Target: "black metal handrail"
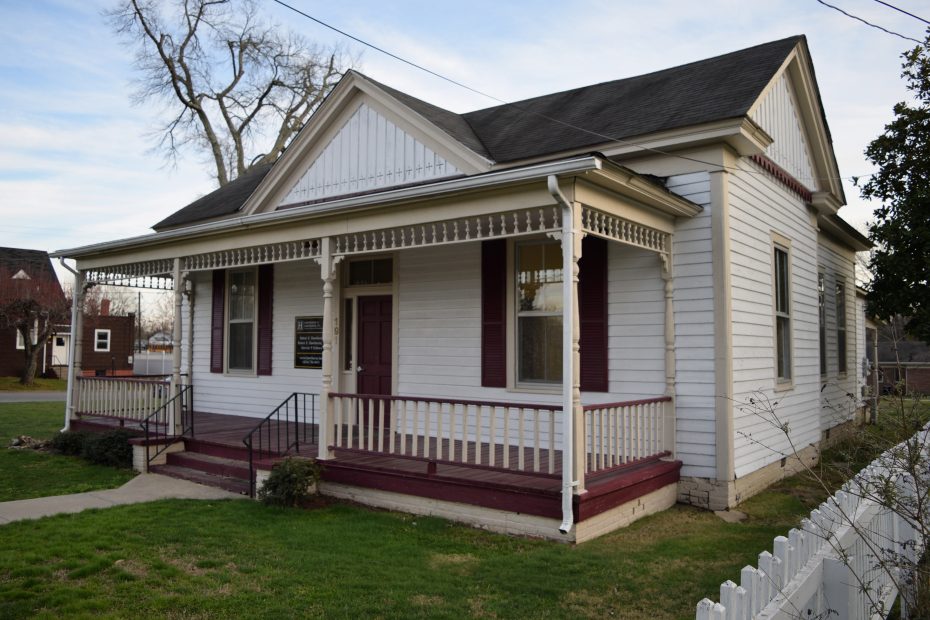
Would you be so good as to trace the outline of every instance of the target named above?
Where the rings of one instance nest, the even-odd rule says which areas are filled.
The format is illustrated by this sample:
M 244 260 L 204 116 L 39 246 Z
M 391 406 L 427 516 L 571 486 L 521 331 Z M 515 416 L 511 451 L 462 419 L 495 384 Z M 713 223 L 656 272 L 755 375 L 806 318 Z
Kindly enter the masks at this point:
M 171 445 L 187 436 L 193 436 L 194 430 L 193 385 L 181 386 L 177 394 L 166 402 L 140 423 L 145 433 L 146 471 L 148 471 L 150 464 Z M 181 420 L 181 433 L 177 435 L 173 434 L 174 429 L 169 427 L 171 408 L 179 405 Z M 152 444 L 156 444 L 157 448 L 154 454 L 151 453 Z
M 250 496 L 254 498 L 256 490 L 255 469 L 255 460 L 285 455 L 292 450 L 299 454 L 301 443 L 306 444 L 308 434 L 311 443 L 315 443 L 317 430 L 316 419 L 316 394 L 293 392 L 242 439 L 249 452 L 249 474 Z

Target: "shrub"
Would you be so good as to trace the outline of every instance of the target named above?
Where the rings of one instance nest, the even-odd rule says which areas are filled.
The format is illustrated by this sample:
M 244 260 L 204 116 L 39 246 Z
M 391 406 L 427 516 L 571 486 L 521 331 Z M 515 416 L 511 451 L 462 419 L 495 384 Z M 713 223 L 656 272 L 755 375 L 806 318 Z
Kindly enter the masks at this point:
M 81 456 L 88 433 L 76 431 L 65 431 L 57 434 L 50 441 L 50 448 L 54 451 L 64 455 L 75 456 Z
M 309 459 L 288 457 L 274 465 L 269 476 L 264 482 L 259 492 L 259 498 L 264 504 L 291 507 L 299 505 L 303 500 L 311 495 L 312 489 L 319 480 L 321 473 L 321 468 L 315 460 Z
M 80 456 L 92 463 L 116 467 L 127 468 L 132 466 L 132 448 L 129 442 L 131 435 L 123 430 L 115 430 L 100 434 L 88 434 L 85 438 Z

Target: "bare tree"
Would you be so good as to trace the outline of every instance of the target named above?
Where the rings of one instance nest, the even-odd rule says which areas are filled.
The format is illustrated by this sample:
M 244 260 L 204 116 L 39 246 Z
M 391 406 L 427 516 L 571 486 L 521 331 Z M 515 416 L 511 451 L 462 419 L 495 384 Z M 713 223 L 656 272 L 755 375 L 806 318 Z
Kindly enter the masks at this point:
M 115 30 L 126 37 L 136 52 L 135 64 L 141 73 L 135 101 L 163 100 L 175 111 L 159 133 L 159 145 L 173 161 L 182 147 L 190 144 L 206 150 L 216 169 L 216 178 L 220 187 L 255 166 L 271 163 L 277 158 L 342 75 L 346 61 L 340 48 L 326 48 L 308 43 L 304 38 L 261 21 L 254 0 L 179 0 L 168 9 L 159 0 L 122 0 L 121 4 L 107 14 Z

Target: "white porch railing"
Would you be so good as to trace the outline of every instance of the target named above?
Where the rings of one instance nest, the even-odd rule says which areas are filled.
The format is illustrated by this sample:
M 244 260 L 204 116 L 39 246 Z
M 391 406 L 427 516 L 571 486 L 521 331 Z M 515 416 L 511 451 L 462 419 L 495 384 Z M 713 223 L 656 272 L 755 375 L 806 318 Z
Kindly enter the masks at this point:
M 802 519 L 800 529 L 791 529 L 788 537 L 775 537 L 772 554 L 765 550 L 759 556 L 758 568 L 747 566 L 741 570 L 740 585 L 728 580 L 720 586 L 720 603 L 705 598 L 696 605 L 696 620 L 741 620 L 771 618 L 821 618 L 829 616 L 852 620 L 887 616 L 901 586 L 906 585 L 914 578 L 906 572 L 922 557 L 924 546 L 920 531 L 909 519 L 926 513 L 925 479 L 916 484 L 910 473 L 900 471 L 902 443 L 879 457 L 812 513 L 809 519 Z M 918 442 L 921 464 L 928 460 L 930 428 L 929 424 L 909 441 Z M 883 504 L 882 497 L 895 497 L 900 510 L 893 510 Z M 908 617 L 903 608 L 901 618 Z
M 586 405 L 584 409 L 586 452 L 586 473 L 593 473 L 647 458 L 670 453 L 670 446 L 665 445 L 667 409 L 673 405 L 670 396 L 650 399 L 602 404 Z
M 77 398 L 76 413 L 80 416 L 112 417 L 128 420 L 142 421 L 165 404 L 171 398 L 169 382 L 161 380 L 99 377 L 77 377 Z
M 333 447 L 429 459 L 434 461 L 556 475 L 561 465 L 560 453 L 555 448 L 561 410 L 559 405 L 548 405 L 413 397 L 331 393 L 330 401 L 335 427 Z

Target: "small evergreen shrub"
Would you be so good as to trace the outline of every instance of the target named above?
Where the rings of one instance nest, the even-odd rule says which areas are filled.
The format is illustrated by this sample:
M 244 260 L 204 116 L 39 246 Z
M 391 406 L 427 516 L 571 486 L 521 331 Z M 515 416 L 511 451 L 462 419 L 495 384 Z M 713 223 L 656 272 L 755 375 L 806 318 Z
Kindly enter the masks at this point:
M 259 491 L 259 498 L 264 504 L 289 507 L 297 506 L 310 495 L 321 475 L 321 467 L 312 459 L 288 457 L 274 465 L 269 476 L 264 482 Z
M 76 431 L 65 431 L 59 433 L 52 438 L 50 442 L 50 448 L 54 451 L 64 455 L 75 456 L 81 456 L 88 433 Z
M 100 434 L 88 434 L 84 441 L 80 456 L 91 463 L 123 468 L 132 467 L 132 448 L 129 442 L 131 435 L 123 430 L 115 430 Z

